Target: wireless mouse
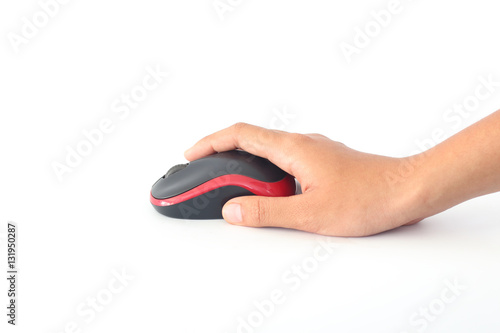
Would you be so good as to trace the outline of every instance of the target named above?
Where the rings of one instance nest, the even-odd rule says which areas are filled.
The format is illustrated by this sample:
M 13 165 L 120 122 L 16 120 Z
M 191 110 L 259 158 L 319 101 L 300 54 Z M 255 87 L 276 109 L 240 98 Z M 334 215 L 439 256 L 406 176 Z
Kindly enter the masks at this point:
M 150 200 L 155 209 L 162 214 L 173 218 L 192 219 L 215 219 L 222 218 L 222 207 L 229 200 L 235 197 L 252 195 L 269 196 L 289 196 L 295 194 L 296 188 L 294 177 L 279 168 L 268 160 L 240 150 L 234 150 L 214 154 L 185 164 L 175 165 L 151 187 Z

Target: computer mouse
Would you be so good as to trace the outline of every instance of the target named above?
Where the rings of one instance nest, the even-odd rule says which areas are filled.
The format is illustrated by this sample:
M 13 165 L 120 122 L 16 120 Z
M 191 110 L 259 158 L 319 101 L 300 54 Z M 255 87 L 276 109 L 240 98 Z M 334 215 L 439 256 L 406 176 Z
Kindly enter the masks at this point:
M 294 195 L 296 191 L 295 178 L 281 169 L 268 160 L 240 150 L 233 150 L 213 154 L 185 164 L 175 165 L 163 176 L 155 182 L 151 189 L 150 200 L 155 209 L 162 214 L 173 218 L 192 219 L 217 219 L 222 218 L 222 207 L 229 200 L 235 197 L 252 195 L 267 196 L 287 196 Z

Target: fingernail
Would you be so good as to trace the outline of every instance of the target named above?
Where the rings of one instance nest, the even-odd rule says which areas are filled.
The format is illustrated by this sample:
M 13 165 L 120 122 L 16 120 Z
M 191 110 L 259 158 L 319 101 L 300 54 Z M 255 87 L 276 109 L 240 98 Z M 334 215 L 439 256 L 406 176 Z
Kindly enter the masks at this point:
M 223 216 L 226 221 L 233 223 L 241 223 L 242 221 L 241 205 L 236 203 L 231 203 L 229 204 L 224 206 L 223 211 Z

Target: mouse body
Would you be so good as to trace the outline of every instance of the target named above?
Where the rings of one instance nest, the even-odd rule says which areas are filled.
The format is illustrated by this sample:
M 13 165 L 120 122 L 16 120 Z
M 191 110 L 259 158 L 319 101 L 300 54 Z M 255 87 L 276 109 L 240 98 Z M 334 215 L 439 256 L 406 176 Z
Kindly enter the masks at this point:
M 186 219 L 217 219 L 222 218 L 222 207 L 229 200 L 235 197 L 251 195 L 270 196 L 289 196 L 295 194 L 296 186 L 294 177 L 279 168 L 268 160 L 240 150 L 234 150 L 218 153 L 204 157 L 186 164 L 175 165 L 163 176 L 155 182 L 151 189 L 150 200 L 154 208 L 160 213 L 170 217 Z

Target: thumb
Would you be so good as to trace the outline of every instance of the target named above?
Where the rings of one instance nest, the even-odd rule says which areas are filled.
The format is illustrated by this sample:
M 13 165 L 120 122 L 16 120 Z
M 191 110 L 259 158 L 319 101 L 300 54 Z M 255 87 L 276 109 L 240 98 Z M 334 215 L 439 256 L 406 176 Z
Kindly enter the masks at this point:
M 294 195 L 287 197 L 241 196 L 228 201 L 224 206 L 222 210 L 222 214 L 225 220 L 231 224 L 258 227 L 263 227 L 270 226 L 292 228 L 304 230 L 304 224 L 306 225 L 304 218 L 306 211 L 300 208 L 305 206 L 301 203 L 302 195 Z

